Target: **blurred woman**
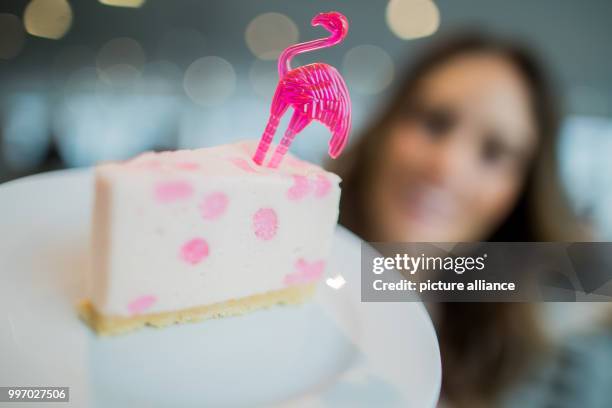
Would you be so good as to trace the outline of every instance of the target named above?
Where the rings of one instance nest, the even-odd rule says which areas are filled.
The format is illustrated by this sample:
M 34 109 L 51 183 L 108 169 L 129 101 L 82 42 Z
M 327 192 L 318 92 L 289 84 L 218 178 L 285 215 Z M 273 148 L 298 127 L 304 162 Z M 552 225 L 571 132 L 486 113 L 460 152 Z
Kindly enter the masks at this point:
M 447 42 L 424 56 L 404 78 L 389 106 L 356 143 L 331 168 L 343 178 L 340 222 L 367 241 L 463 242 L 468 241 L 552 241 L 573 239 L 573 223 L 559 185 L 554 153 L 558 123 L 555 100 L 551 95 L 546 75 L 531 55 L 517 45 L 477 35 L 469 35 Z M 439 337 L 443 363 L 442 398 L 452 406 L 491 406 L 508 384 L 515 380 L 543 344 L 532 306 L 524 304 L 499 303 L 495 304 L 454 303 L 434 305 L 433 314 Z

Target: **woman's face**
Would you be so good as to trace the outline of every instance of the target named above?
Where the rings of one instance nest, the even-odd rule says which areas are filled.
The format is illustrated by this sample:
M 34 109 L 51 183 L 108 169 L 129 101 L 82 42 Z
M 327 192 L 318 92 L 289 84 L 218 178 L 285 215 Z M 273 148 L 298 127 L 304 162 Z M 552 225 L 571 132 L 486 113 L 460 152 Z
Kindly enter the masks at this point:
M 380 164 L 370 191 L 372 202 L 370 210 L 374 222 L 376 239 L 388 241 L 424 241 L 453 242 L 483 240 L 499 224 L 512 208 L 522 186 L 526 167 L 537 144 L 527 85 L 513 64 L 502 56 L 491 53 L 460 55 L 431 71 L 419 84 L 413 103 L 393 125 L 381 151 Z

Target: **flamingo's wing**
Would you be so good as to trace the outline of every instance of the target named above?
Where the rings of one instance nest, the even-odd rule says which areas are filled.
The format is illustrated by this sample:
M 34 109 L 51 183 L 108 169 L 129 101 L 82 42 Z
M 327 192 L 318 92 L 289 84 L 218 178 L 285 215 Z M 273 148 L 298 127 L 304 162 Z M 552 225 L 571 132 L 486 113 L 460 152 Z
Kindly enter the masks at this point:
M 314 102 L 315 108 L 320 107 L 319 111 L 314 113 L 315 118 L 319 120 L 329 128 L 332 133 L 332 137 L 329 143 L 329 153 L 332 158 L 338 157 L 347 143 L 351 125 L 351 103 L 347 87 L 342 77 L 335 68 L 325 64 L 318 64 L 319 66 L 315 73 L 315 77 L 319 80 L 316 94 L 317 98 Z
M 341 77 L 338 73 L 334 79 L 340 96 L 338 103 L 338 111 L 334 122 L 330 129 L 333 134 L 329 144 L 329 153 L 332 158 L 336 158 L 340 155 L 347 143 L 351 128 L 351 111 L 352 109 L 351 102 L 346 85 Z
M 283 98 L 297 110 L 301 111 L 310 118 L 318 120 L 329 128 L 332 133 L 332 137 L 329 144 L 329 154 L 334 158 L 338 156 L 346 145 L 351 123 L 351 103 L 346 85 L 336 69 L 326 64 L 318 63 L 300 67 L 291 71 L 281 80 L 282 85 Z

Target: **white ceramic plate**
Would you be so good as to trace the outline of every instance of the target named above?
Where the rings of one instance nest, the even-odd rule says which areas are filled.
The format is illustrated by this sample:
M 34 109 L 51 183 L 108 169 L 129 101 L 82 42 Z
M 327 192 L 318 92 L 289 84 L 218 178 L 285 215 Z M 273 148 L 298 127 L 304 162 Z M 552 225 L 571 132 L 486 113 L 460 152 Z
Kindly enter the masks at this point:
M 322 284 L 313 301 L 301 306 L 276 307 L 244 316 L 175 326 L 161 330 L 150 328 L 118 337 L 98 338 L 76 316 L 74 305 L 83 295 L 84 271 L 88 266 L 89 223 L 92 198 L 92 172 L 84 170 L 55 172 L 27 178 L 0 185 L 0 386 L 70 386 L 70 407 L 298 406 L 345 407 L 372 406 L 433 407 L 437 401 L 441 375 L 437 340 L 429 318 L 420 303 L 360 303 L 360 241 L 341 227 L 337 231 L 328 277 L 342 276 L 347 283 L 338 290 Z

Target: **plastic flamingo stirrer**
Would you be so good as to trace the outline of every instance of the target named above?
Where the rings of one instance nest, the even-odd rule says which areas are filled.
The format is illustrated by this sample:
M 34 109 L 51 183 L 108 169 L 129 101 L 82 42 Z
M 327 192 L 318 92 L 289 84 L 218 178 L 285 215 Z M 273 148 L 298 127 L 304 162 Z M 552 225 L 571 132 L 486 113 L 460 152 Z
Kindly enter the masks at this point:
M 269 167 L 277 168 L 297 133 L 301 132 L 314 118 L 328 127 L 332 134 L 329 144 L 329 155 L 334 159 L 341 153 L 347 142 L 351 124 L 351 104 L 347 88 L 342 77 L 334 67 L 323 63 L 315 63 L 291 69 L 290 62 L 294 55 L 336 45 L 344 39 L 348 31 L 348 22 L 345 16 L 337 12 L 329 12 L 316 15 L 311 22 L 312 26 L 321 26 L 331 33 L 329 37 L 295 45 L 287 48 L 280 56 L 278 62 L 279 82 L 272 101 L 270 117 L 253 159 L 257 164 L 261 165 L 273 140 L 275 132 L 281 118 L 290 105 L 294 111 L 287 130 L 269 163 Z

